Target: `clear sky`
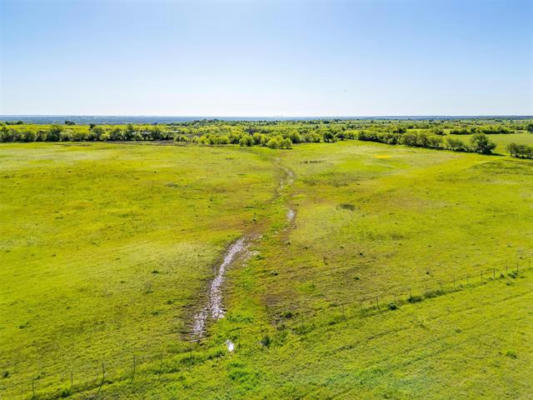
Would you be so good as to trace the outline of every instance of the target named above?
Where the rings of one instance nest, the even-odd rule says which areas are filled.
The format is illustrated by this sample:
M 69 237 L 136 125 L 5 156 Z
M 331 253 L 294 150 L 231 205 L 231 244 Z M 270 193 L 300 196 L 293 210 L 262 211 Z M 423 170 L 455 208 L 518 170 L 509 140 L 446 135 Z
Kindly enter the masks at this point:
M 0 114 L 259 116 L 312 116 L 533 114 L 533 0 L 459 0 L 243 1 L 47 1 L 0 0 Z

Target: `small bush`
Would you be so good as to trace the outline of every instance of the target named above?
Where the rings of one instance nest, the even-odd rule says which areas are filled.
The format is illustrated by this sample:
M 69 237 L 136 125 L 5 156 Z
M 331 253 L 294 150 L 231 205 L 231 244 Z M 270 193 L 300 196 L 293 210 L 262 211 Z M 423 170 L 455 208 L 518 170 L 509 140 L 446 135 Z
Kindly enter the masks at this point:
M 339 207 L 346 210 L 353 211 L 355 210 L 355 206 L 352 204 L 346 203 L 342 203 L 344 204 L 340 204 Z
M 513 359 L 517 359 L 517 354 L 513 351 L 507 351 L 506 354 L 506 356 Z
M 254 141 L 251 135 L 246 134 L 240 137 L 239 144 L 241 146 L 246 146 L 248 147 L 253 145 L 254 143 Z
M 507 149 L 511 155 L 511 156 L 519 158 L 528 159 L 533 159 L 533 147 L 530 146 L 513 143 L 512 143 L 507 146 Z
M 472 136 L 471 140 L 472 150 L 474 152 L 482 154 L 492 154 L 492 150 L 496 147 L 496 144 L 490 141 L 486 135 L 482 133 L 480 133 Z
M 416 296 L 418 295 L 412 296 L 412 295 L 406 300 L 410 303 L 414 303 L 421 302 L 423 300 L 421 296 Z
M 272 342 L 271 338 L 267 335 L 265 335 L 261 340 L 261 344 L 265 347 L 270 347 L 270 346 Z
M 424 295 L 425 298 L 432 298 L 443 295 L 444 293 L 444 291 L 439 289 L 438 290 L 434 290 L 425 292 Z
M 518 277 L 518 273 L 517 271 L 513 271 L 513 272 L 508 273 L 508 276 L 513 279 L 516 279 Z

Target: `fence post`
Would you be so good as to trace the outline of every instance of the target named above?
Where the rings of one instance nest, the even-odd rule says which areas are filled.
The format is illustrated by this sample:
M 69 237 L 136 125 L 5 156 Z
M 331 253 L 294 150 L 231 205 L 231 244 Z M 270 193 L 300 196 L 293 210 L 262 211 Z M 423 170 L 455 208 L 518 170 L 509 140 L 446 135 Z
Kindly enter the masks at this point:
M 96 394 L 97 397 L 101 391 L 103 385 L 105 380 L 105 368 L 104 363 L 103 361 L 101 365 L 102 367 L 102 379 L 99 386 L 98 390 Z
M 136 357 L 134 353 L 133 358 L 133 364 L 132 373 L 131 382 L 133 382 L 135 377 L 136 367 Z
M 160 365 L 159 380 L 161 380 L 161 377 L 163 373 L 163 366 L 164 356 L 164 352 L 161 353 Z

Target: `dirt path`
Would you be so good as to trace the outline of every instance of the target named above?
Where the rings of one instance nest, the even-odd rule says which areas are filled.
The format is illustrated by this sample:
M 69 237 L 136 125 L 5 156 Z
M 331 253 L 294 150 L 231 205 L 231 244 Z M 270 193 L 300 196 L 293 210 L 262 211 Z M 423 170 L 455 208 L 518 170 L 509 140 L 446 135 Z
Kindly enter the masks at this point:
M 193 322 L 192 334 L 193 340 L 198 340 L 206 336 L 207 324 L 209 320 L 215 321 L 224 317 L 225 311 L 223 304 L 223 286 L 226 270 L 239 259 L 241 259 L 248 254 L 248 249 L 255 235 L 244 235 L 229 246 L 225 253 L 222 263 L 217 267 L 215 276 L 209 285 L 209 289 L 207 295 L 207 301 L 205 305 L 200 311 L 195 314 Z M 275 198 L 282 197 L 284 189 L 293 184 L 295 177 L 293 171 L 283 166 L 278 166 L 282 170 L 284 175 L 279 182 Z M 296 214 L 295 210 L 288 206 L 287 219 L 288 224 L 292 224 Z M 228 340 L 226 343 L 228 351 L 232 352 L 235 344 Z
M 249 242 L 246 237 L 241 237 L 231 245 L 225 253 L 223 261 L 218 267 L 215 277 L 210 284 L 207 303 L 202 310 L 195 315 L 193 327 L 193 336 L 199 338 L 205 336 L 206 324 L 208 318 L 215 320 L 223 318 L 225 313 L 222 302 L 222 287 L 224 280 L 225 270 L 240 256 L 247 252 Z

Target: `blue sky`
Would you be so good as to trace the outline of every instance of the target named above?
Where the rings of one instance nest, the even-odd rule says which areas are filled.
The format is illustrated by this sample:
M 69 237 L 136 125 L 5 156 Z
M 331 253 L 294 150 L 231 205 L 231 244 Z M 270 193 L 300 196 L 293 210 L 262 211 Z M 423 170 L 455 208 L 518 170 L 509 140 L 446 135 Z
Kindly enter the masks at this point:
M 332 1 L 47 1 L 0 0 L 0 114 L 193 115 L 219 116 L 450 115 L 533 114 L 533 1 L 487 1 L 373 0 Z

